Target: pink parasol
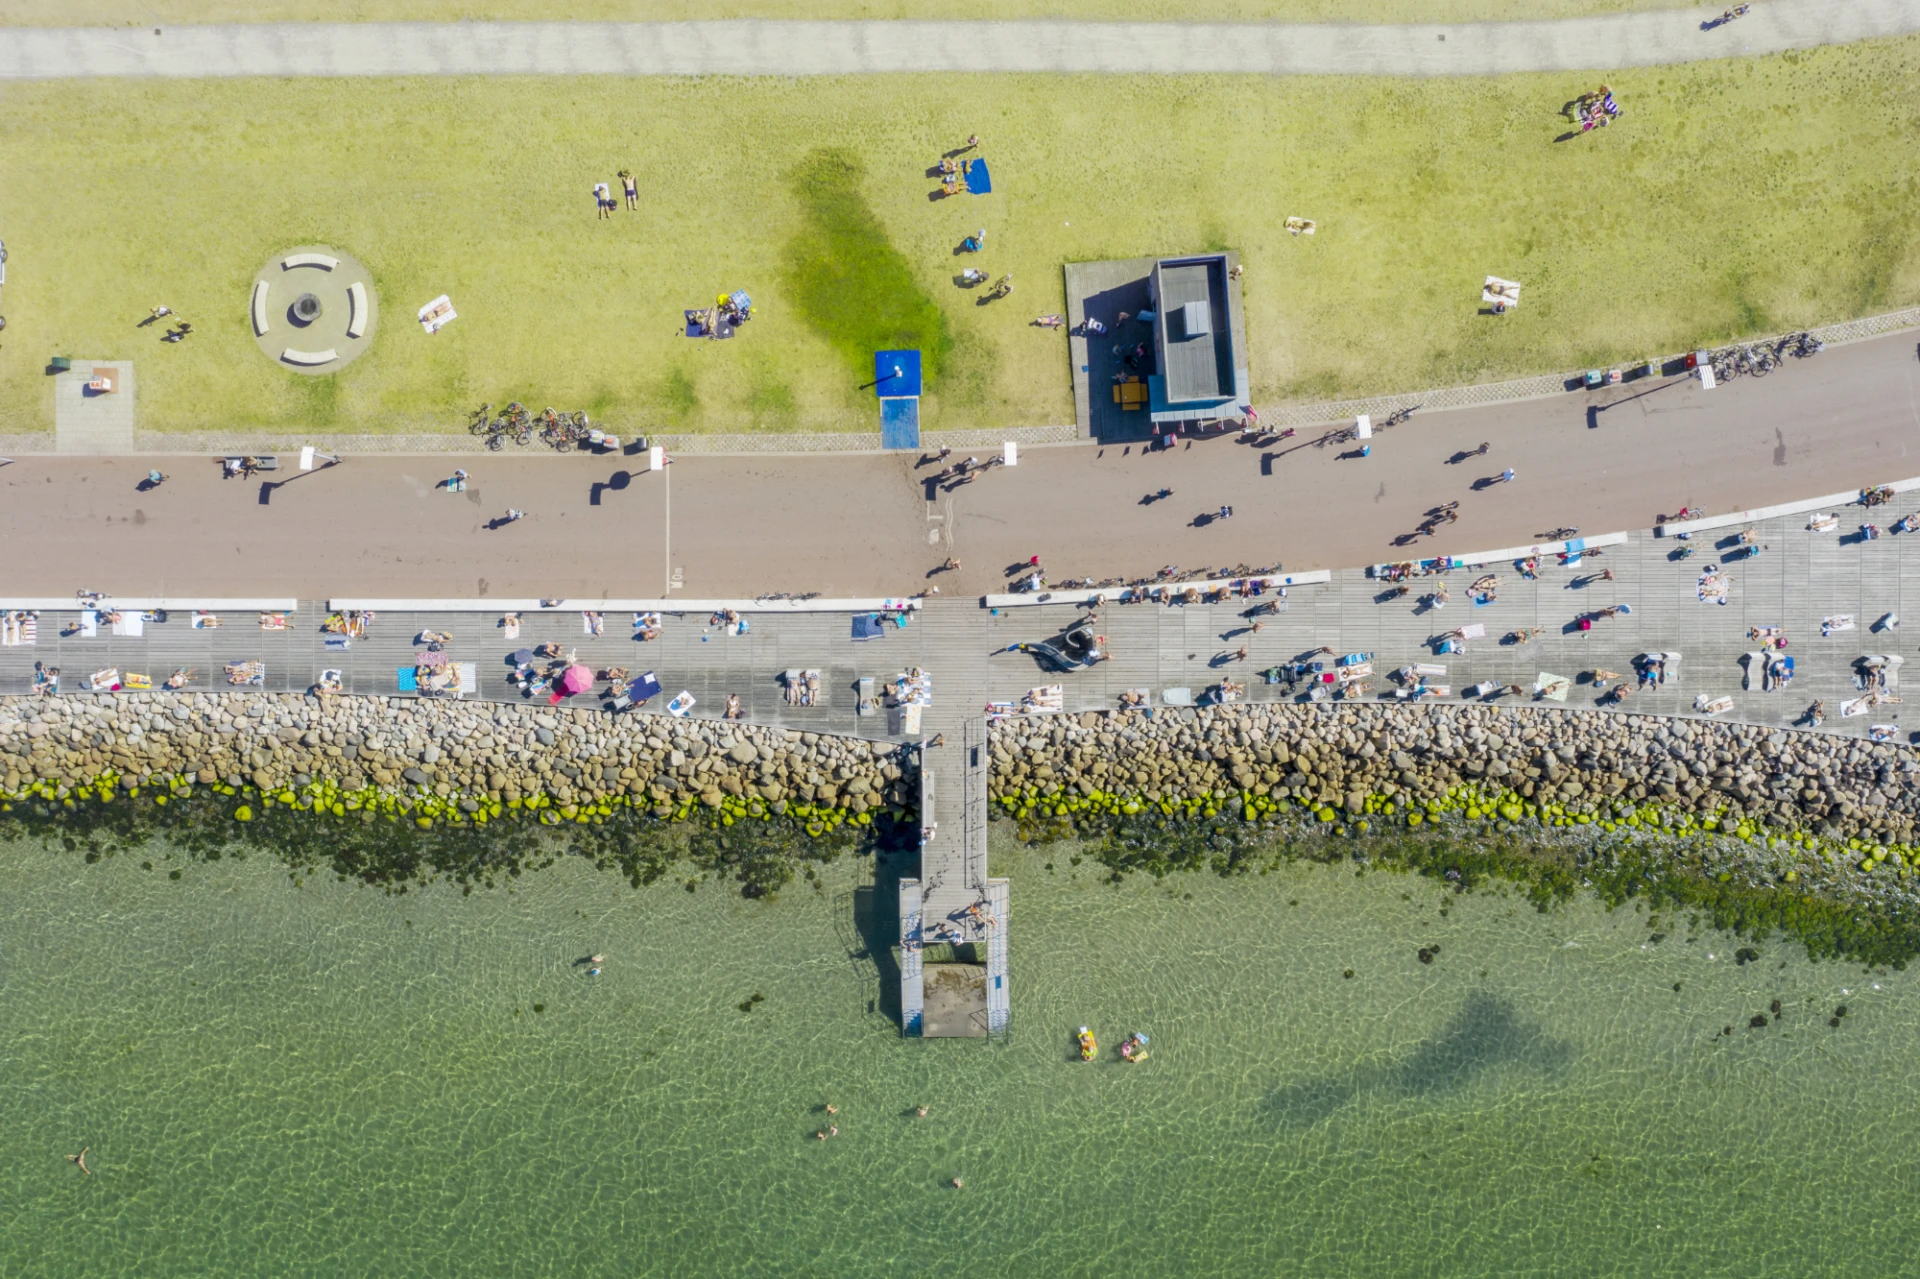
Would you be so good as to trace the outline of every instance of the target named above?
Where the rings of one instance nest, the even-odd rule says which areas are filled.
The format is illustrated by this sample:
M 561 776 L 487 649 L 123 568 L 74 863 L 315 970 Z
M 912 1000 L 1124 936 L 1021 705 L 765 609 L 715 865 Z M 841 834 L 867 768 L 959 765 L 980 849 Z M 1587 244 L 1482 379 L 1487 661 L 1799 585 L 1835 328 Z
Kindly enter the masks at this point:
M 560 690 L 569 695 L 587 691 L 593 686 L 594 678 L 592 668 L 578 664 L 567 667 L 560 680 Z

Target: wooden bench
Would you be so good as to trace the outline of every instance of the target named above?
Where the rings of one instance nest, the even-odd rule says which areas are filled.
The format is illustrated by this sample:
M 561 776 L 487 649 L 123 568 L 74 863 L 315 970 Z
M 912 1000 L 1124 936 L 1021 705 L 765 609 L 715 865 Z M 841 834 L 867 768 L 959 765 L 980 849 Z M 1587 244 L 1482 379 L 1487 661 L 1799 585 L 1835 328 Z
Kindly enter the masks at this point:
M 332 349 L 318 352 L 308 352 L 289 349 L 284 350 L 281 358 L 288 363 L 306 366 L 316 366 L 335 361 L 337 357 L 336 351 Z
M 269 282 L 263 280 L 257 282 L 254 288 L 252 299 L 252 321 L 257 336 L 265 334 L 269 328 L 266 306 L 269 289 Z
M 283 270 L 290 270 L 301 267 L 315 267 L 330 271 L 338 265 L 338 259 L 319 254 L 298 254 L 283 259 Z
M 368 313 L 368 305 L 366 287 L 363 282 L 356 282 L 349 286 L 350 316 L 346 331 L 348 337 L 358 339 L 364 336 Z

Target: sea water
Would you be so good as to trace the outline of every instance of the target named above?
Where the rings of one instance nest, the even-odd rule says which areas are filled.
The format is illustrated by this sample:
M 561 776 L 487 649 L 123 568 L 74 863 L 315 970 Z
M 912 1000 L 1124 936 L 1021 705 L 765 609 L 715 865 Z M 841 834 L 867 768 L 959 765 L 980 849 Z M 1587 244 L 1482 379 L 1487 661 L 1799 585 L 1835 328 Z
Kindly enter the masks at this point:
M 1112 885 L 1069 850 L 996 849 L 998 871 L 1012 875 L 1013 1030 L 1008 1042 L 901 1040 L 858 918 L 873 861 L 849 858 L 771 902 L 742 900 L 724 884 L 629 886 L 572 861 L 469 896 L 443 886 L 394 895 L 321 876 L 298 884 L 268 855 L 204 864 L 150 850 L 89 865 L 73 854 L 18 842 L 0 847 L 0 1267 L 6 1276 L 1272 1275 L 1890 1275 L 1914 1270 L 1919 1012 L 1912 975 L 1809 962 L 1782 941 L 1739 963 L 1736 938 L 1667 921 L 1579 902 L 1544 914 L 1498 890 L 1460 896 L 1429 880 L 1309 864 L 1228 880 L 1201 874 Z M 1111 1052 L 1130 1030 L 1150 1033 L 1151 1060 L 1127 1066 Z M 1071 1034 L 1085 1022 L 1101 1037 L 1102 1059 L 1081 1064 Z M 89 1177 L 61 1158 L 88 1146 Z

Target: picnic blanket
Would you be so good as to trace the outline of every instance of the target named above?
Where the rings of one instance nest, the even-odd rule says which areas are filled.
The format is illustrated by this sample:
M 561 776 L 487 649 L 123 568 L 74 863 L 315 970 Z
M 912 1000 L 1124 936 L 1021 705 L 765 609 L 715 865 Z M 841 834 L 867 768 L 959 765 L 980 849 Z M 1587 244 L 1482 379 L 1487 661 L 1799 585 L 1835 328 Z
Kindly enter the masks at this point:
M 862 614 L 852 617 L 851 638 L 855 641 L 865 641 L 881 637 L 884 633 L 884 625 L 874 614 Z
M 968 163 L 964 168 L 964 179 L 970 194 L 981 195 L 991 193 L 992 189 L 990 173 L 985 158 L 978 158 Z
M 663 690 L 655 672 L 649 670 L 630 683 L 629 690 L 631 696 L 638 700 L 650 699 L 661 694 Z

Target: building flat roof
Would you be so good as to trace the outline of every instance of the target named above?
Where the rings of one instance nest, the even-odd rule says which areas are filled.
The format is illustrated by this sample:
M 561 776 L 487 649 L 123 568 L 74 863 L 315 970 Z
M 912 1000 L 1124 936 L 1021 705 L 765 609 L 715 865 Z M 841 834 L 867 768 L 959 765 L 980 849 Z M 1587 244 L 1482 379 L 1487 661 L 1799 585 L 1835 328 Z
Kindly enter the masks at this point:
M 1225 254 L 1193 258 L 1161 260 L 1154 268 L 1157 307 L 1155 333 L 1167 402 L 1171 405 L 1215 401 L 1235 396 L 1237 389 L 1234 364 L 1234 317 L 1229 299 Z M 1197 302 L 1210 319 L 1205 332 L 1189 332 L 1187 307 Z

